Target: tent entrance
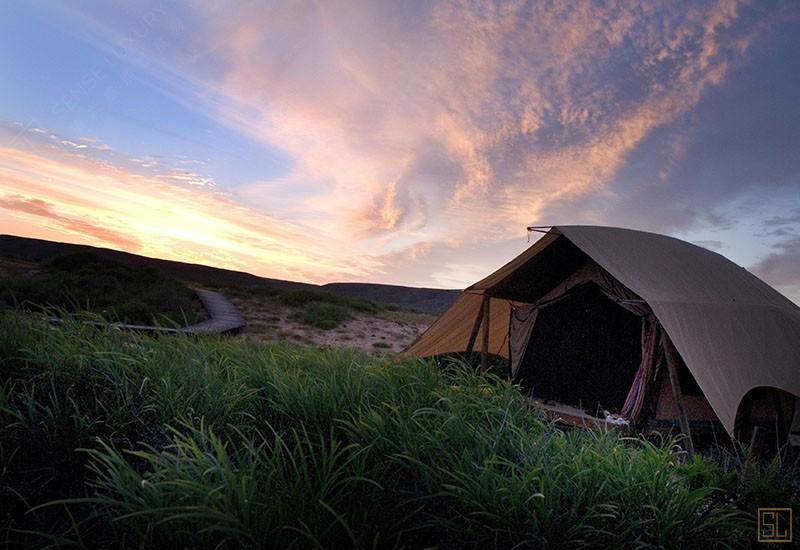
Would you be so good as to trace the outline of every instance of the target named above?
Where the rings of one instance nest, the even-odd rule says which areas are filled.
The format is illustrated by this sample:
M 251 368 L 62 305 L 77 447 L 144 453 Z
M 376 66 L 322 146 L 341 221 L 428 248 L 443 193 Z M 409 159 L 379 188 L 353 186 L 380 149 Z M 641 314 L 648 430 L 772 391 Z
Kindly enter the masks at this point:
M 578 408 L 595 417 L 599 411 L 621 412 L 642 359 L 642 318 L 613 302 L 596 284 L 589 282 L 572 289 L 562 298 L 540 309 L 518 371 L 516 379 L 531 396 L 546 403 L 554 402 Z

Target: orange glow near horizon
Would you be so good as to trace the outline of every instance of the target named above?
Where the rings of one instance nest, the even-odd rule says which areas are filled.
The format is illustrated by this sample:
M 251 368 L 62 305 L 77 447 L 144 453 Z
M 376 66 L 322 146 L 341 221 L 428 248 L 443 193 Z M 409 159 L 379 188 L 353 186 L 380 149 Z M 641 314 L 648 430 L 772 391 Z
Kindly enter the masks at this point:
M 467 3 L 455 0 L 393 5 L 377 2 L 240 4 L 141 2 L 129 5 L 22 4 L 4 7 L 20 21 L 0 34 L 10 55 L 0 58 L 4 84 L 0 91 L 0 231 L 110 247 L 146 255 L 248 271 L 263 276 L 314 282 L 355 281 L 458 289 L 478 280 L 527 248 L 527 225 L 566 224 L 615 225 L 670 234 L 720 251 L 800 302 L 800 122 L 800 76 L 800 6 L 741 0 L 690 1 L 678 9 L 668 3 L 580 1 Z
M 18 149 L 0 148 L 1 207 L 6 211 L 0 227 L 5 233 L 32 234 L 26 228 L 43 227 L 50 236 L 64 236 L 60 240 L 114 248 L 143 255 L 255 272 L 265 276 L 320 281 L 354 269 L 345 258 L 338 258 L 286 223 L 243 206 L 215 193 L 177 187 L 135 174 L 99 165 L 83 158 L 62 159 L 46 158 Z

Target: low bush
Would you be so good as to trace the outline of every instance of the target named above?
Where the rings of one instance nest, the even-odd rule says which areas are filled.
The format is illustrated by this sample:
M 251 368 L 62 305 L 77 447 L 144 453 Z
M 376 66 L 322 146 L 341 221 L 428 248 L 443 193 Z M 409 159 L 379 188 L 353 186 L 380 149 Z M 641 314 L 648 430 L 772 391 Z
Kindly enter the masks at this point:
M 300 310 L 294 315 L 295 319 L 315 327 L 327 330 L 335 328 L 351 317 L 351 312 L 376 314 L 384 308 L 370 301 L 344 298 L 324 291 L 312 290 L 295 290 L 282 293 L 277 298 L 281 304 Z
M 347 308 L 341 305 L 332 303 L 311 301 L 304 304 L 303 308 L 295 314 L 294 318 L 299 320 L 308 325 L 325 330 L 329 330 L 337 327 L 343 322 L 351 317 Z
M 284 305 L 291 307 L 301 307 L 310 302 L 326 303 L 342 305 L 346 304 L 346 299 L 340 297 L 327 292 L 316 290 L 294 290 L 281 293 L 277 299 Z
M 53 307 L 69 312 L 88 311 L 102 315 L 106 320 L 142 324 L 164 323 L 181 325 L 197 322 L 204 317 L 202 307 L 197 300 L 193 291 L 178 281 L 162 276 L 157 270 L 148 267 L 130 268 L 87 252 L 80 252 L 58 257 L 42 265 L 38 273 L 32 274 L 0 277 L 0 303 L 11 308 L 21 306 L 30 308 Z

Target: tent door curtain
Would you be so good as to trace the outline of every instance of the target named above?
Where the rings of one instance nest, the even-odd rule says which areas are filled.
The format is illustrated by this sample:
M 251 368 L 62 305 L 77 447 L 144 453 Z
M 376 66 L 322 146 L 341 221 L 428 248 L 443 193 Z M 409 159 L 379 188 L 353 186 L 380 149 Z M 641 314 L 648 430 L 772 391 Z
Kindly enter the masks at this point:
M 519 383 L 537 321 L 542 323 L 542 313 L 550 306 L 570 297 L 587 283 L 591 283 L 616 304 L 641 318 L 639 344 L 642 355 L 634 374 L 626 367 L 626 373 L 611 371 L 607 373 L 599 372 L 584 373 L 584 379 L 590 376 L 600 383 L 608 376 L 607 382 L 612 385 L 625 378 L 631 380 L 631 385 L 624 400 L 607 396 L 617 410 L 610 411 L 612 419 L 623 423 L 637 421 L 645 399 L 649 383 L 652 379 L 658 347 L 658 324 L 645 303 L 614 279 L 594 262 L 587 261 L 584 265 L 535 303 L 512 305 L 509 326 L 509 354 L 512 378 Z M 615 316 L 612 311 L 612 318 L 618 318 L 627 329 L 620 328 L 620 333 L 630 333 L 631 319 L 625 320 L 625 314 Z M 526 366 L 525 376 L 530 377 L 532 373 Z M 620 388 L 611 387 L 612 391 L 619 395 Z M 607 360 L 616 367 L 615 360 L 611 357 Z M 563 372 L 564 376 L 582 374 Z M 536 380 L 529 381 L 532 385 L 536 387 Z M 547 331 L 547 326 L 536 330 Z M 564 308 L 570 308 L 570 304 L 565 304 Z M 544 378 L 540 382 L 540 386 L 545 383 Z M 534 365 L 533 378 L 537 369 Z

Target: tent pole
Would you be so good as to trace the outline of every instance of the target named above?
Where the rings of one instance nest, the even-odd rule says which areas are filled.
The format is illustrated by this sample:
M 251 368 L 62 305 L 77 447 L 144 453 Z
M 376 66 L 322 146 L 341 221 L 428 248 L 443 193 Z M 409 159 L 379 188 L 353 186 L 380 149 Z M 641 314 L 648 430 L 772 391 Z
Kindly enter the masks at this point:
M 773 405 L 775 409 L 777 426 L 776 431 L 776 435 L 779 445 L 781 437 L 784 437 L 788 440 L 789 427 L 786 422 L 781 401 L 779 390 L 775 388 L 771 388 L 770 392 L 771 394 Z
M 689 460 L 693 460 L 694 456 L 694 447 L 687 415 L 684 407 L 683 396 L 680 386 L 677 367 L 679 360 L 679 355 L 669 337 L 664 333 L 662 337 L 662 343 L 664 347 L 668 372 L 673 394 L 678 410 L 681 430 L 685 437 L 684 444 Z
M 485 321 L 483 325 L 483 329 L 481 351 L 481 367 L 483 371 L 487 371 L 488 363 L 489 325 L 490 325 L 490 298 L 488 295 L 484 295 L 482 306 L 483 312 L 482 316 L 484 317 Z
M 479 329 L 482 322 L 484 312 L 483 301 L 478 310 L 474 324 L 472 328 L 467 346 L 464 352 L 468 355 L 472 353 Z

